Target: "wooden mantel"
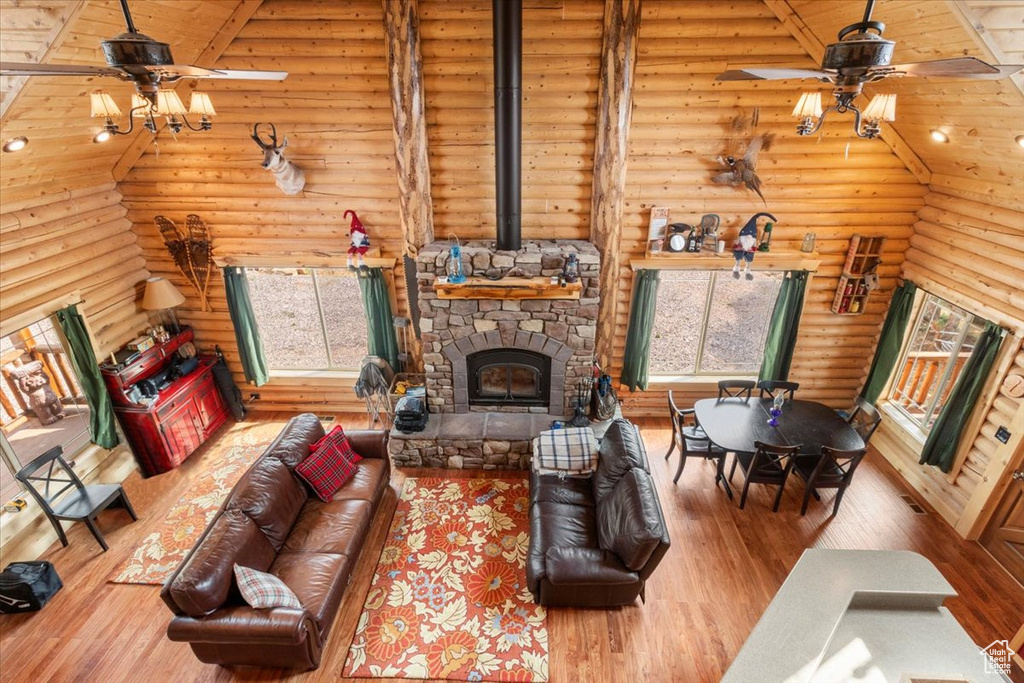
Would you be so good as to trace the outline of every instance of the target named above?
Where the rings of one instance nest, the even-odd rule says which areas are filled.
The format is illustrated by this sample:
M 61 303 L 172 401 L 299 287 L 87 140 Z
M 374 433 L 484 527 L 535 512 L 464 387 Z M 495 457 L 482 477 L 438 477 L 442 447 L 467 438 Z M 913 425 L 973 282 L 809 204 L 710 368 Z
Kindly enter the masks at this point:
M 646 258 L 629 260 L 632 270 L 649 269 L 672 270 L 732 270 L 736 261 L 731 251 L 721 254 L 708 252 L 686 253 L 661 252 L 648 254 Z M 751 265 L 753 270 L 799 270 L 816 271 L 821 262 L 820 255 L 816 252 L 768 251 L 770 252 L 757 252 Z
M 517 278 L 511 277 L 496 281 L 480 277 L 469 277 L 465 282 L 453 284 L 436 280 L 433 285 L 439 299 L 470 299 L 525 300 L 530 299 L 553 300 L 577 300 L 581 298 L 582 286 L 580 282 L 560 284 L 549 277 Z

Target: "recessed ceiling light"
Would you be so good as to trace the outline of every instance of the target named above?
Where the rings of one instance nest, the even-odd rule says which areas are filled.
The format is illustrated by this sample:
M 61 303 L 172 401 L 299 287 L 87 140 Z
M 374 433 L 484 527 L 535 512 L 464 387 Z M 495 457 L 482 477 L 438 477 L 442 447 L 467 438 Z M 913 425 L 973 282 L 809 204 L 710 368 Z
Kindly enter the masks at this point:
M 939 130 L 931 130 L 930 135 L 932 138 L 934 140 L 941 143 L 945 143 L 949 142 L 949 138 L 947 134 Z
M 1019 146 L 1024 147 L 1024 135 L 1020 135 L 1016 136 L 1015 140 Z
M 5 142 L 2 147 L 4 152 L 16 152 L 25 148 L 29 142 L 26 136 L 20 136 L 11 139 Z
M 105 129 L 100 131 L 94 136 L 93 141 L 95 143 L 102 143 L 108 141 L 111 137 L 111 133 Z

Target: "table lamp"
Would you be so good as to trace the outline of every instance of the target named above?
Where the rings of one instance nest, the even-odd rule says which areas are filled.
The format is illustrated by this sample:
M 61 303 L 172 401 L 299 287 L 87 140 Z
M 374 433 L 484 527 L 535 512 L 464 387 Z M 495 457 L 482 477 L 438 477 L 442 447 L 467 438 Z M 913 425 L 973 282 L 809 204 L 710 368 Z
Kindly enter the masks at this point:
M 179 290 L 169 281 L 160 277 L 152 277 L 147 280 L 142 305 L 143 310 L 168 310 L 175 334 L 181 330 L 173 309 L 185 302 L 185 298 Z

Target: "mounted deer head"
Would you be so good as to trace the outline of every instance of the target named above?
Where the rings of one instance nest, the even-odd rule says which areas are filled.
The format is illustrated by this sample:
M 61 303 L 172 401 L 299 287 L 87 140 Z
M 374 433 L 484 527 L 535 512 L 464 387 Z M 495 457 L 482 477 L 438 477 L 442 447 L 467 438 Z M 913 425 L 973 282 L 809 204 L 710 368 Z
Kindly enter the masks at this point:
M 272 123 L 266 124 L 270 126 L 269 142 L 265 142 L 260 138 L 259 129 L 262 123 L 258 123 L 253 126 L 252 138 L 263 152 L 262 168 L 270 170 L 273 174 L 277 185 L 286 195 L 295 195 L 301 192 L 305 183 L 304 172 L 294 164 L 284 158 L 283 149 L 288 145 L 288 138 L 285 136 L 283 143 L 278 143 L 276 128 Z

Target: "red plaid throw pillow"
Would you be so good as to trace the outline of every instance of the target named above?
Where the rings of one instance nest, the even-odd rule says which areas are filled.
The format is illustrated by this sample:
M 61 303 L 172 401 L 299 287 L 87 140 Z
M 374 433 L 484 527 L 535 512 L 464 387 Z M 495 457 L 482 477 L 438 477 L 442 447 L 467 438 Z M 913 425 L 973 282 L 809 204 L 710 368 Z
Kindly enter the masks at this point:
M 295 472 L 309 484 L 319 498 L 325 502 L 331 502 L 334 493 L 344 485 L 355 473 L 356 465 L 362 458 L 353 451 L 341 427 L 337 426 L 328 434 L 314 445 L 310 454 L 296 467 Z
M 241 595 L 250 606 L 256 609 L 264 609 L 278 607 L 289 607 L 302 609 L 302 605 L 292 590 L 279 578 L 271 574 L 234 564 L 234 572 Z

